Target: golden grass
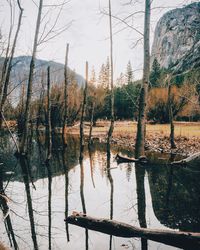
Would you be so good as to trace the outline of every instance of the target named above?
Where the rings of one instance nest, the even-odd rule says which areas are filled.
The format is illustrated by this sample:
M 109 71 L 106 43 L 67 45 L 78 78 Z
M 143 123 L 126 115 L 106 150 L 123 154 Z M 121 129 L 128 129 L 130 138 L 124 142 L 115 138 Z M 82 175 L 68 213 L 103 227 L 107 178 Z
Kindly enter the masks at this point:
M 195 123 L 179 122 L 175 122 L 175 137 L 188 137 L 186 138 L 196 137 L 200 138 L 200 124 L 199 122 Z M 113 135 L 116 136 L 121 136 L 128 135 L 131 137 L 135 135 L 137 128 L 137 122 L 124 121 L 122 122 L 115 122 L 115 126 Z M 168 124 L 147 124 L 147 137 L 152 135 L 169 136 L 170 132 L 170 125 Z M 97 127 L 93 127 L 93 135 L 103 135 L 107 133 L 109 126 L 109 122 L 102 121 L 97 123 Z M 87 135 L 89 128 L 90 127 L 86 127 L 85 131 Z

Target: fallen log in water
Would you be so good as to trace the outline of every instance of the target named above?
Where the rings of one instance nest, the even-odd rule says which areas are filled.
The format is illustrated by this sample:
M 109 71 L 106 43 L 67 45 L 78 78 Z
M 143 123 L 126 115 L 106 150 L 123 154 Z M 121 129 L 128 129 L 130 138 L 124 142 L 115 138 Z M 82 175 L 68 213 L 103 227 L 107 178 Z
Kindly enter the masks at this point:
M 134 237 L 138 237 L 147 239 L 165 244 L 172 246 L 186 249 L 195 250 L 200 249 L 200 233 L 187 232 L 183 232 L 167 230 L 152 229 L 140 228 L 132 226 L 131 225 L 112 220 L 106 219 L 100 219 L 88 216 L 84 214 L 75 212 L 72 215 L 66 218 L 67 223 L 75 225 L 88 229 L 115 236 L 120 237 L 129 238 Z
M 170 164 L 172 165 L 177 165 L 192 166 L 200 166 L 200 152 L 199 152 L 197 153 L 196 153 L 184 159 L 179 161 L 175 161 Z
M 147 158 L 145 156 L 141 156 L 137 159 L 123 156 L 119 154 L 117 154 L 116 157 L 117 162 L 120 163 L 127 163 L 134 162 L 138 162 L 142 164 L 144 164 L 148 162 Z

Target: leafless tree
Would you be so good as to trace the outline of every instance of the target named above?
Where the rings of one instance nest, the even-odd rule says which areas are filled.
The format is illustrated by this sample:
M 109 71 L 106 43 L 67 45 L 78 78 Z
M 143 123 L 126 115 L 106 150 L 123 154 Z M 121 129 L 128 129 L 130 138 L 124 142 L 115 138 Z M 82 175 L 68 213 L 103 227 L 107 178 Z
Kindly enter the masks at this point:
M 111 103 L 111 121 L 107 137 L 107 146 L 109 147 L 112 136 L 112 135 L 114 128 L 114 95 L 113 72 L 113 41 L 112 24 L 112 15 L 111 4 L 111 0 L 109 0 L 109 19 L 110 37 L 110 79 Z
M 146 128 L 146 119 L 147 103 L 148 87 L 149 83 L 150 65 L 150 16 L 151 4 L 151 0 L 146 0 L 145 3 L 145 10 L 144 31 L 144 56 L 143 77 L 143 81 L 141 90 L 140 94 L 139 107 L 138 121 L 137 128 L 136 142 L 135 147 L 135 153 L 137 159 L 140 156 L 144 155 L 145 138 Z
M 30 65 L 29 77 L 28 82 L 27 96 L 26 103 L 24 118 L 23 125 L 23 132 L 22 137 L 20 143 L 20 152 L 21 154 L 25 153 L 26 149 L 26 145 L 28 134 L 28 128 L 30 113 L 30 107 L 32 94 L 33 76 L 35 65 L 36 54 L 37 50 L 39 33 L 41 20 L 42 10 L 43 4 L 43 0 L 40 0 L 38 9 L 38 13 L 36 25 L 34 41 L 32 55 Z
M 81 114 L 80 125 L 80 160 L 84 159 L 83 158 L 83 154 L 84 142 L 84 119 L 86 104 L 87 96 L 88 80 L 88 62 L 86 62 L 86 76 L 84 92 L 83 99 Z
M 89 140 L 88 144 L 91 145 L 92 143 L 92 131 L 94 123 L 94 112 L 96 101 L 96 93 L 94 93 L 94 97 L 92 101 L 91 107 L 90 122 L 89 136 Z
M 52 145 L 52 140 L 51 136 L 52 132 L 51 125 L 51 108 L 50 91 L 51 87 L 50 86 L 50 68 L 48 65 L 47 72 L 47 104 L 46 121 L 46 135 L 47 151 L 47 156 L 46 161 L 50 162 L 49 161 L 51 157 Z
M 9 55 L 11 34 L 12 32 L 12 23 L 10 29 L 8 43 L 6 54 L 3 67 L 2 76 L 0 84 L 0 128 L 1 130 L 2 122 L 2 114 L 7 97 L 8 88 L 10 79 L 10 75 L 12 67 L 12 62 L 14 55 L 16 47 L 18 37 L 21 26 L 22 17 L 23 13 L 23 9 L 20 4 L 20 0 L 17 0 L 18 7 L 20 11 L 18 19 L 18 23 L 16 31 L 14 38 L 13 44 Z
M 64 114 L 63 125 L 62 132 L 63 140 L 63 144 L 65 144 L 65 130 L 68 114 L 68 81 L 69 83 L 68 77 L 69 79 L 68 74 L 68 60 L 69 48 L 69 44 L 67 44 L 66 49 L 65 63 L 64 74 Z
M 171 80 L 169 79 L 167 84 L 168 86 L 168 106 L 169 114 L 170 130 L 170 139 L 171 149 L 172 149 L 176 148 L 175 140 L 174 129 L 174 119 L 172 107 L 172 103 L 171 88 Z

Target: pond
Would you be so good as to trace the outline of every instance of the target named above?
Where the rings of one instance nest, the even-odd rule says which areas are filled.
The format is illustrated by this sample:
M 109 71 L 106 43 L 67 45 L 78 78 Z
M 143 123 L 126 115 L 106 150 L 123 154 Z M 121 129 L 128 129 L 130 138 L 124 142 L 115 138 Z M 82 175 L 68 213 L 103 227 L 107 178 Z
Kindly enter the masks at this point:
M 5 189 L 5 193 L 9 198 L 8 204 L 9 208 L 8 213 L 9 220 L 14 233 L 14 237 L 19 249 L 34 249 L 34 244 L 40 249 L 49 249 L 49 242 L 52 249 L 68 249 L 72 250 L 87 249 L 95 250 L 114 249 L 161 249 L 166 250 L 176 248 L 148 240 L 147 242 L 138 238 L 120 238 L 89 230 L 65 223 L 65 217 L 77 211 L 94 217 L 112 219 L 136 226 L 147 227 L 153 229 L 171 229 L 200 232 L 200 187 L 199 183 L 200 173 L 196 168 L 189 168 L 170 167 L 167 163 L 170 159 L 169 155 L 149 153 L 148 157 L 151 159 L 151 163 L 144 167 L 129 163 L 117 164 L 115 157 L 117 152 L 132 157 L 132 150 L 115 146 L 111 147 L 110 158 L 107 157 L 105 145 L 95 141 L 91 151 L 85 146 L 83 163 L 79 164 L 79 138 L 68 136 L 68 146 L 63 150 L 60 137 L 56 137 L 53 141 L 53 147 L 52 158 L 48 166 L 44 163 L 46 158 L 44 135 L 34 136 L 32 145 L 29 149 L 29 155 L 26 161 L 27 168 L 23 169 L 22 163 L 14 156 L 15 148 L 12 141 L 7 134 L 1 134 L 0 141 L 0 160 L 1 166 L 0 189 Z M 3 213 L 1 210 L 0 227 L 0 241 L 9 246 L 9 230 L 3 219 Z M 27 173 L 31 178 L 27 178 Z M 3 210 L 7 208 L 1 206 Z

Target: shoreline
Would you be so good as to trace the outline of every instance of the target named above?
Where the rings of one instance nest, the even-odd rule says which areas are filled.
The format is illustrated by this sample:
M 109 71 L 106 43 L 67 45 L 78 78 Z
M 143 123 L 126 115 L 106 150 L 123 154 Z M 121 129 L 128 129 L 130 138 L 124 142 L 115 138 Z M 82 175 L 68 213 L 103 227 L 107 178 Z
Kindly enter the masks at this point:
M 191 155 L 200 151 L 200 122 L 175 122 L 175 143 L 177 148 L 171 150 L 170 145 L 170 141 L 169 137 L 170 133 L 170 124 L 151 124 L 147 123 L 146 136 L 145 150 L 153 152 L 168 153 L 178 154 L 183 156 L 187 156 Z M 111 144 L 129 148 L 134 151 L 135 145 L 136 134 L 137 128 L 137 123 L 130 121 L 115 121 L 114 131 L 112 137 Z M 106 143 L 107 133 L 109 128 L 110 122 L 108 121 L 98 121 L 93 128 L 92 135 L 93 140 L 98 140 L 99 142 Z M 66 127 L 66 134 L 73 135 L 79 135 L 79 123 L 78 123 L 71 127 Z M 87 138 L 89 135 L 89 123 L 85 121 L 84 128 L 84 134 Z M 16 122 L 10 122 L 10 128 L 15 130 L 16 126 Z M 58 135 L 62 133 L 62 129 L 57 127 L 55 131 Z M 40 129 L 45 131 L 45 128 L 41 125 Z
M 169 124 L 159 125 L 161 124 L 155 125 L 148 124 L 147 131 L 145 147 L 145 151 L 151 151 L 163 153 L 169 153 L 178 154 L 183 156 L 187 156 L 191 155 L 200 151 L 200 136 L 196 135 L 196 129 L 198 134 L 200 131 L 200 123 L 178 123 L 175 126 L 179 124 L 180 128 L 178 127 L 176 128 L 182 130 L 182 135 L 181 133 L 177 135 L 177 131 L 179 133 L 177 130 L 175 134 L 175 139 L 176 149 L 170 149 L 169 128 Z M 136 130 L 136 122 L 116 122 L 111 142 L 111 144 L 122 146 L 134 149 L 135 148 Z M 96 125 L 93 129 L 92 138 L 103 143 L 107 142 L 106 141 L 109 122 L 101 122 Z M 79 127 L 77 125 L 68 129 L 67 133 L 77 135 L 79 135 Z M 84 128 L 84 133 L 87 138 L 89 134 L 89 129 L 87 123 Z M 160 128 L 164 127 L 164 131 Z M 165 130 L 167 126 L 168 130 Z

